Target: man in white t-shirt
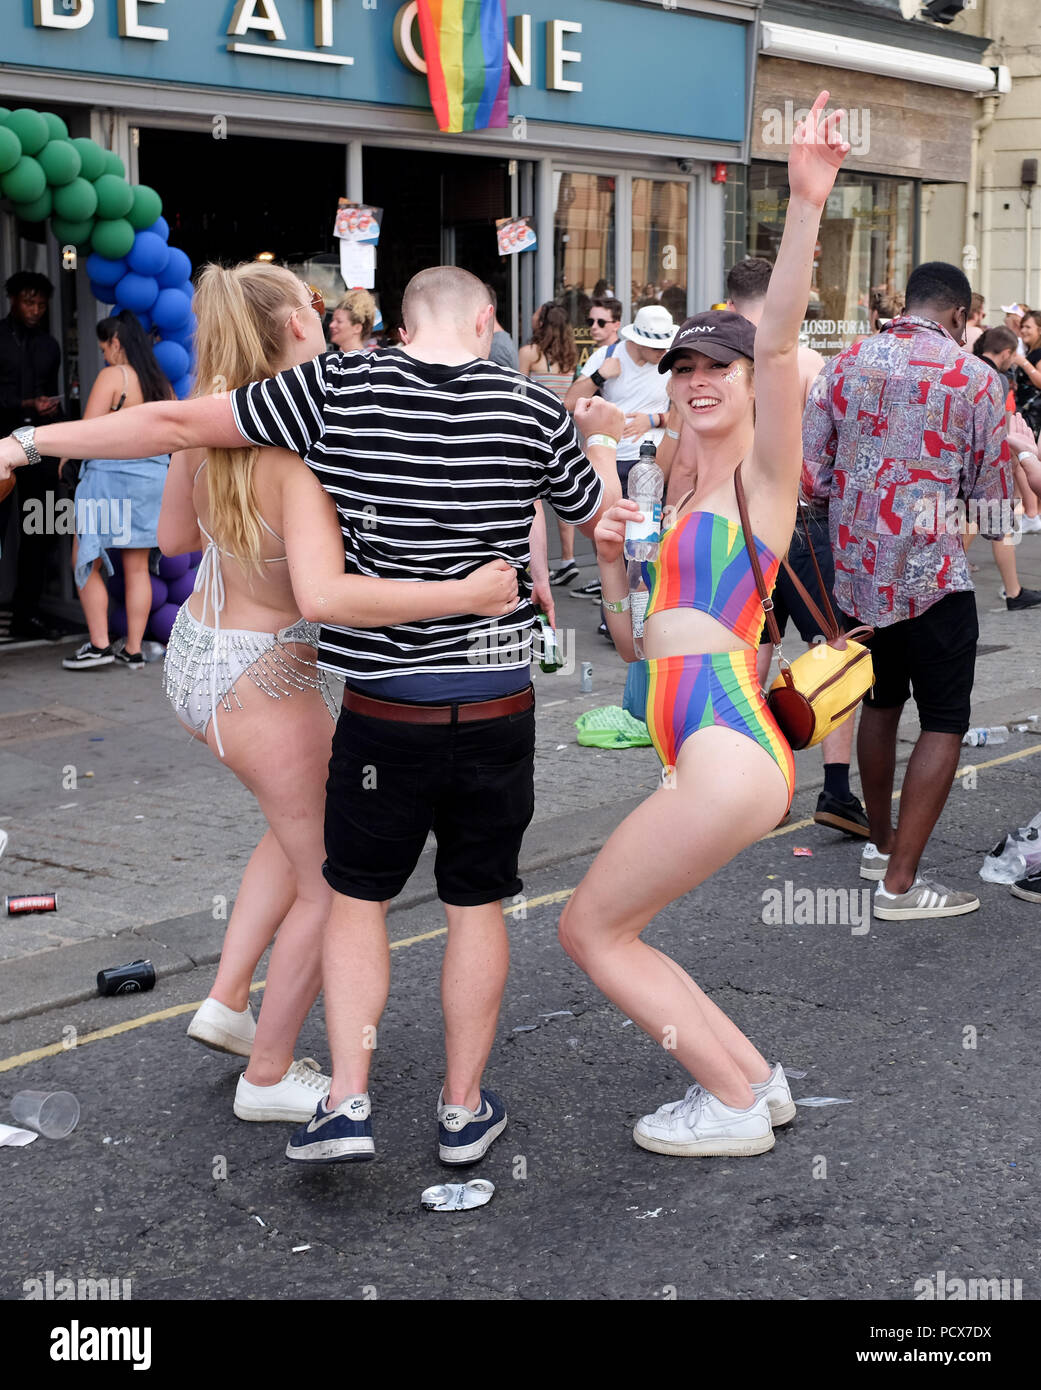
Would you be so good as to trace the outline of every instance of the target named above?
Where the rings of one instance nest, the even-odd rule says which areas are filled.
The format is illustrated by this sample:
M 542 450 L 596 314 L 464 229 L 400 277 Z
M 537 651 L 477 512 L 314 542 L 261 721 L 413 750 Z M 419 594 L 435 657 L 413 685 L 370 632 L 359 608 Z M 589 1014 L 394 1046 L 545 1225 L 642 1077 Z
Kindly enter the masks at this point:
M 669 403 L 666 387 L 668 378 L 658 373 L 658 364 L 671 343 L 677 327 L 667 309 L 659 305 L 648 305 L 639 310 L 633 323 L 620 328 L 618 347 L 612 353 L 606 345 L 591 355 L 565 397 L 564 406 L 572 413 L 580 401 L 600 392 L 605 399 L 625 411 L 626 424 L 617 452 L 618 471 L 624 497 L 629 470 L 638 458 L 641 443 L 649 438 L 658 446 L 663 438 Z M 600 600 L 600 582 L 596 580 L 571 592 L 573 596 Z

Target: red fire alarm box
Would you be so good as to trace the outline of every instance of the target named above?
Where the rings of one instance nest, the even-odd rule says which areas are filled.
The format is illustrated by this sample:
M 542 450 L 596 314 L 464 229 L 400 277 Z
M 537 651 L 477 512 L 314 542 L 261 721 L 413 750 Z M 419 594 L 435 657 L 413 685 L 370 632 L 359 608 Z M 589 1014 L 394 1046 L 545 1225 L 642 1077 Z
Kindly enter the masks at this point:
M 712 175 L 712 183 L 722 184 L 727 182 L 727 165 L 724 163 L 717 163 L 713 166 Z

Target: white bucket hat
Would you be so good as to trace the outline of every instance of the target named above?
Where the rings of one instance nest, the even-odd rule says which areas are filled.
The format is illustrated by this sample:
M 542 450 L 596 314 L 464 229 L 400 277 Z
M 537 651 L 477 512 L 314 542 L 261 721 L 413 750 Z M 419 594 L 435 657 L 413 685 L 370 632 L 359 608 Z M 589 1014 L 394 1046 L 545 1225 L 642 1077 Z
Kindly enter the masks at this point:
M 677 326 L 666 308 L 658 305 L 646 305 L 638 311 L 633 323 L 622 328 L 619 336 L 625 338 L 639 346 L 650 349 L 668 349 L 676 332 Z

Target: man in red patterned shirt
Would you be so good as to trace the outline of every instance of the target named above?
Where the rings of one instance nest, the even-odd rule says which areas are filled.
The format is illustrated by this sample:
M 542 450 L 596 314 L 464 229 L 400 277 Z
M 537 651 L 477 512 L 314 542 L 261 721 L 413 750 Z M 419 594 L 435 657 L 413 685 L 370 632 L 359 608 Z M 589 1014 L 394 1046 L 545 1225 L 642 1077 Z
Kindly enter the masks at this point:
M 861 855 L 860 876 L 875 880 L 874 915 L 893 920 L 960 915 L 978 909 L 979 898 L 918 877 L 920 856 L 949 795 L 969 719 L 978 629 L 974 593 L 961 536 L 971 521 L 991 537 L 1012 531 L 1013 479 L 1001 382 L 996 373 L 961 345 L 971 301 L 970 283 L 958 268 L 939 261 L 917 266 L 908 280 L 905 311 L 882 332 L 859 342 L 829 362 L 815 384 L 803 418 L 805 495 L 828 500 L 837 602 L 854 625 L 869 624 L 876 684 L 864 703 L 858 739 L 858 759 L 872 838 Z M 891 811 L 899 718 L 913 692 L 922 730 L 905 772 L 898 825 L 893 828 Z

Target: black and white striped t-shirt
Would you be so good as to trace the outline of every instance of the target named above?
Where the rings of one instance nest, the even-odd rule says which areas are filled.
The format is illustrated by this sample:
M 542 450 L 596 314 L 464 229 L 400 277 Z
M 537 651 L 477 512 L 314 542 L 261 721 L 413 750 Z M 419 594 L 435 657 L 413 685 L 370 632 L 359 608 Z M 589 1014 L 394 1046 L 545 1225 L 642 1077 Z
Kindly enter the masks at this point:
M 285 447 L 302 454 L 336 504 L 343 533 L 347 573 L 407 581 L 457 579 L 499 557 L 517 568 L 521 601 L 505 620 L 463 615 L 367 629 L 322 627 L 319 665 L 355 680 L 432 673 L 477 672 L 491 664 L 504 671 L 528 665 L 534 612 L 526 572 L 535 500 L 547 499 L 561 518 L 576 525 L 593 518 L 601 503 L 602 483 L 580 448 L 573 421 L 555 396 L 515 372 L 482 359 L 452 366 L 419 362 L 397 347 L 370 353 L 330 354 L 230 393 L 236 422 L 243 437 L 256 444 Z

